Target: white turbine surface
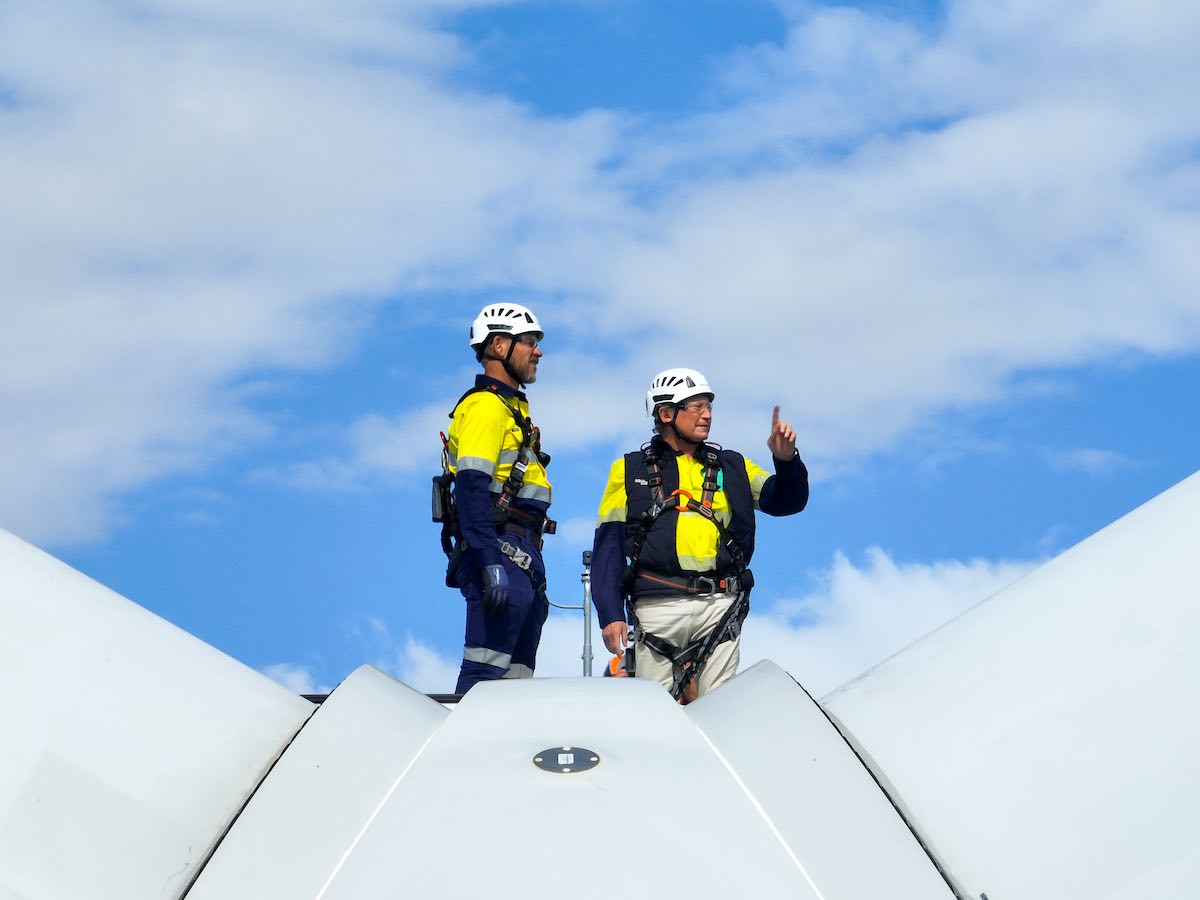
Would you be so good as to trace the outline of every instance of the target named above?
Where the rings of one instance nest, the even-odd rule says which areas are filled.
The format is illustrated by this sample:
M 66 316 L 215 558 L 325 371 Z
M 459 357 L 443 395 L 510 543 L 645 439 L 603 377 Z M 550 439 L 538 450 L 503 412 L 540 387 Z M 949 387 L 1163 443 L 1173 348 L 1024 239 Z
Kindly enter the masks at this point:
M 0 531 L 0 818 L 0 897 L 4 900 L 134 900 L 179 897 L 248 796 L 312 711 L 313 705 L 6 532 Z
M 656 683 L 622 679 L 541 679 L 485 683 L 449 709 L 366 666 L 353 674 L 318 709 L 10 535 L 0 532 L 0 723 L 0 900 L 399 900 L 403 898 L 686 896 L 691 900 L 735 896 L 830 900 L 1062 900 L 1133 900 L 1193 896 L 1200 879 L 1200 780 L 1192 771 L 1200 750 L 1200 553 L 1200 475 L 1196 475 L 817 703 L 775 665 L 762 662 L 689 707 L 678 707 Z
M 1037 900 L 1190 897 L 1200 893 L 1200 777 L 1195 770 L 1200 754 L 1200 505 L 1200 474 L 1191 477 L 824 699 L 823 704 L 869 756 L 918 830 L 970 898 Z

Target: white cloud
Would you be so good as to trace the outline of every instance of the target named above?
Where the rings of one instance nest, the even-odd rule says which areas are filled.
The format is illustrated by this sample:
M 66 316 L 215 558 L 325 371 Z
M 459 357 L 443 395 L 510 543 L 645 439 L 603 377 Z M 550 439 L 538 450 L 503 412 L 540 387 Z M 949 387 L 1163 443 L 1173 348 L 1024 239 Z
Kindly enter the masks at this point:
M 461 659 L 444 656 L 428 645 L 416 639 L 410 633 L 392 658 L 381 660 L 376 665 L 415 689 L 427 693 L 453 693 L 457 680 Z
M 857 566 L 839 552 L 823 579 L 821 588 L 796 599 L 779 601 L 766 608 L 754 604 L 743 633 L 742 669 L 765 657 L 785 668 L 816 697 L 821 697 L 1026 574 L 1036 562 L 980 560 L 898 564 L 879 548 L 867 549 L 863 566 Z
M 454 39 L 433 29 L 428 7 L 406 17 L 375 2 L 322 7 L 311 30 L 293 8 L 265 1 L 218 7 L 180 3 L 140 14 L 118 5 L 81 2 L 54 10 L 30 4 L 6 8 L 0 33 L 0 83 L 6 91 L 0 161 L 0 263 L 6 273 L 4 328 L 0 330 L 0 512 L 6 524 L 36 539 L 92 539 L 110 527 L 113 496 L 163 474 L 206 465 L 233 447 L 269 433 L 267 422 L 244 405 L 237 379 L 263 367 L 328 366 L 349 347 L 370 305 L 399 290 L 422 290 L 451 270 L 460 289 L 506 275 L 479 260 L 502 257 L 509 230 L 593 215 L 592 166 L 607 150 L 610 123 L 602 116 L 541 123 L 509 102 L 439 87 L 438 78 L 463 50 Z
M 265 667 L 260 671 L 269 678 L 297 694 L 327 694 L 332 691 L 332 687 L 317 682 L 311 668 L 291 663 L 277 663 Z
M 586 549 L 591 548 L 596 528 L 596 521 L 594 517 L 577 517 L 558 522 L 557 538 L 573 549 Z
M 820 588 L 796 598 L 777 601 L 768 607 L 756 596 L 743 635 L 741 670 L 764 658 L 773 660 L 799 680 L 814 696 L 821 697 L 1028 573 L 1036 561 L 943 560 L 930 563 L 897 563 L 880 548 L 869 548 L 860 566 L 839 553 L 819 579 Z M 460 661 L 456 655 L 446 655 L 408 634 L 402 641 L 393 641 L 381 621 L 372 625 L 373 636 L 384 648 L 376 665 L 419 690 L 435 693 L 450 692 L 454 687 Z M 552 610 L 544 627 L 538 654 L 538 677 L 574 677 L 582 674 L 583 625 L 580 613 Z M 594 677 L 601 677 L 609 658 L 593 616 L 590 626 Z
M 293 488 L 318 491 L 351 491 L 361 489 L 371 476 L 405 475 L 416 472 L 426 474 L 440 471 L 438 433 L 447 427 L 447 404 L 433 404 L 392 418 L 376 415 L 366 416 L 351 424 L 345 435 L 346 447 L 342 454 L 294 463 L 278 468 L 261 468 L 252 473 L 255 479 L 275 482 Z
M 123 6 L 81 0 L 65 5 L 10 4 L 0 15 L 0 265 L 6 274 L 0 369 L 0 519 L 35 540 L 94 539 L 112 525 L 115 497 L 154 478 L 201 467 L 279 427 L 237 389 L 240 380 L 265 368 L 334 366 L 385 297 L 407 303 L 442 285 L 465 291 L 499 284 L 545 300 L 546 321 L 606 346 L 548 359 L 534 410 L 559 451 L 645 438 L 639 399 L 649 375 L 670 363 L 701 367 L 721 393 L 716 438 L 752 453 L 761 446 L 772 403 L 781 402 L 816 465 L 884 447 L 935 412 L 998 397 L 1018 371 L 1101 360 L 1121 351 L 1192 352 L 1200 342 L 1200 216 L 1194 97 L 1200 13 L 1174 4 L 951 3 L 937 23 L 917 27 L 857 10 L 785 3 L 793 25 L 783 46 L 762 45 L 730 61 L 726 105 L 715 113 L 636 122 L 606 111 L 548 119 L 505 98 L 459 91 L 452 77 L 471 49 L 438 27 L 441 5 L 311 4 L 174 2 L 134 14 Z M 418 409 L 352 421 L 346 452 L 275 471 L 286 482 L 348 488 L 370 473 L 414 471 L 396 443 L 429 412 Z
M 1112 451 L 1095 448 L 1079 448 L 1051 453 L 1051 464 L 1059 469 L 1070 471 L 1078 471 L 1089 475 L 1107 477 L 1118 471 L 1132 466 L 1133 462 L 1122 454 Z

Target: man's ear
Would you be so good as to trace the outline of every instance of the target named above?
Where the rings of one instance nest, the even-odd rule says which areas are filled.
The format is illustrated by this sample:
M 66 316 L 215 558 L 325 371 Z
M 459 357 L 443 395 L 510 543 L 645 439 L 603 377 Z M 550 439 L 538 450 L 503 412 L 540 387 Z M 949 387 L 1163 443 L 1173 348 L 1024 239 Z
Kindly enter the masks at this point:
M 491 334 L 484 346 L 483 359 L 494 359 L 503 360 L 508 346 L 500 346 L 499 342 L 508 336 L 501 334 Z M 511 338 L 506 339 L 511 340 Z

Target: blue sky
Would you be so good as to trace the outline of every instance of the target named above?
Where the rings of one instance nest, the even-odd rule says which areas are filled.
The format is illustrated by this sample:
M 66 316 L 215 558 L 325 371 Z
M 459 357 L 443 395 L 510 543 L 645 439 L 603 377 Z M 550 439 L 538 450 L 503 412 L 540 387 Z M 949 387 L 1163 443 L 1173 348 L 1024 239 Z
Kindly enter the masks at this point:
M 714 438 L 762 461 L 773 402 L 796 426 L 815 481 L 810 508 L 797 518 L 762 522 L 746 660 L 772 655 L 817 692 L 831 688 L 1198 469 L 1200 397 L 1200 180 L 1195 52 L 1200 15 L 1163 3 L 822 4 L 797 2 L 520 2 L 98 3 L 15 3 L 0 11 L 0 250 L 6 275 L 0 353 L 0 524 L 254 667 L 297 687 L 326 688 L 369 661 L 426 690 L 449 690 L 461 643 L 461 601 L 445 587 L 427 497 L 445 414 L 475 372 L 464 335 L 479 305 L 506 297 L 529 303 L 547 323 L 546 357 L 530 400 L 551 452 L 559 533 L 546 549 L 552 594 L 578 603 L 580 561 L 610 459 L 645 438 L 641 393 L 658 368 L 694 365 L 718 387 Z M 578 619 L 556 614 L 544 640 L 540 673 L 578 671 Z

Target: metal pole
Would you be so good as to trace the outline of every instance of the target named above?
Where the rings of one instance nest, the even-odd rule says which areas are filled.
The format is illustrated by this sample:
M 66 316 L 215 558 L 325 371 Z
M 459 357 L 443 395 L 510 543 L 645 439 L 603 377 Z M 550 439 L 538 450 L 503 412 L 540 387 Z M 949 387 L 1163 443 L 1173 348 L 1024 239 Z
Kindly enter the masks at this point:
M 591 611 L 592 606 L 590 570 L 592 559 L 592 551 L 584 551 L 582 555 L 583 570 L 581 577 L 584 591 L 583 614 L 583 625 L 584 631 L 582 660 L 583 658 L 583 677 L 591 677 L 593 656 L 592 652 Z
M 575 605 L 559 604 L 546 598 L 550 605 L 556 608 L 567 610 L 581 610 L 583 614 L 583 622 L 584 630 L 582 658 L 583 664 L 583 677 L 592 677 L 592 663 L 593 659 L 591 633 L 591 585 L 590 581 L 591 551 L 584 551 L 583 556 L 584 569 L 581 578 L 584 588 L 584 601 L 582 605 Z

